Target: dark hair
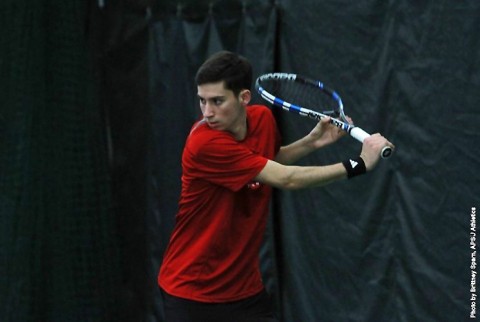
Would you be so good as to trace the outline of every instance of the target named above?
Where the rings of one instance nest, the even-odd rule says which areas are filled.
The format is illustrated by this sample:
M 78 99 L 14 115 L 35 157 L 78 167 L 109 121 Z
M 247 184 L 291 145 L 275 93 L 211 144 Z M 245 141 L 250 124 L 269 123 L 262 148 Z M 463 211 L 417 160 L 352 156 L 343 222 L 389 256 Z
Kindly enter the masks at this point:
M 246 89 L 250 90 L 252 85 L 252 68 L 250 62 L 244 57 L 228 51 L 221 51 L 216 53 L 206 60 L 199 69 L 195 78 L 196 84 L 199 85 L 224 81 L 225 88 L 233 91 L 235 95 L 239 94 L 241 90 Z

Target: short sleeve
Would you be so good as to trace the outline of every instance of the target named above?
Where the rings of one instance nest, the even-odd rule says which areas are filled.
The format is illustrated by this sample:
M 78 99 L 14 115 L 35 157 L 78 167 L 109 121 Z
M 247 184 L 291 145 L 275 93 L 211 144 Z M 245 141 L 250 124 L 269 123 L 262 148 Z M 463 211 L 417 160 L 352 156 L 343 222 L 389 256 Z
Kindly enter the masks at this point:
M 260 173 L 267 163 L 268 159 L 255 153 L 241 143 L 236 141 L 229 135 L 219 135 L 205 142 L 199 147 L 193 148 L 187 146 L 186 153 L 190 155 L 184 156 L 184 172 L 194 177 L 199 177 L 211 183 L 222 186 L 234 191 L 238 191 L 256 176 Z

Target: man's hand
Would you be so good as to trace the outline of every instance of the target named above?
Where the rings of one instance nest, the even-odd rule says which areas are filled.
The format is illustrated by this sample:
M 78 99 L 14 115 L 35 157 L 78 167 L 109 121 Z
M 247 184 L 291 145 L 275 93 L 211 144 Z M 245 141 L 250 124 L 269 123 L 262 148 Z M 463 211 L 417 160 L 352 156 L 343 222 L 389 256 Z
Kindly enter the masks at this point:
M 394 150 L 394 145 L 381 135 L 378 132 L 365 139 L 362 146 L 362 150 L 360 156 L 364 160 L 367 171 L 371 170 L 375 167 L 378 162 L 380 158 L 380 154 L 382 150 L 385 146 L 389 146 Z
M 317 149 L 321 147 L 326 146 L 335 142 L 346 135 L 347 133 L 334 125 L 334 124 L 330 123 L 331 117 L 327 117 L 320 120 L 313 130 L 307 135 L 307 138 L 314 149 Z M 349 124 L 353 124 L 351 118 L 347 117 Z

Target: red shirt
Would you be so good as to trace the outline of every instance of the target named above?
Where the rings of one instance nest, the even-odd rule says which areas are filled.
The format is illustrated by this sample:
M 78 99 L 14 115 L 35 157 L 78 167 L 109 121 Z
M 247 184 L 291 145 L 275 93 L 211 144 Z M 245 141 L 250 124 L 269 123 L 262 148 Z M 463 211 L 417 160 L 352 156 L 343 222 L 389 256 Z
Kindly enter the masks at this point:
M 158 284 L 169 294 L 183 298 L 205 302 L 226 302 L 242 299 L 256 294 L 263 289 L 258 257 L 267 221 L 271 187 L 255 184 L 251 181 L 264 167 L 269 159 L 274 158 L 280 146 L 280 137 L 271 111 L 264 106 L 256 105 L 247 107 L 247 118 L 248 130 L 246 138 L 237 142 L 229 132 L 210 129 L 206 123 L 196 123 L 187 139 L 182 158 L 182 189 L 175 226 L 158 277 Z

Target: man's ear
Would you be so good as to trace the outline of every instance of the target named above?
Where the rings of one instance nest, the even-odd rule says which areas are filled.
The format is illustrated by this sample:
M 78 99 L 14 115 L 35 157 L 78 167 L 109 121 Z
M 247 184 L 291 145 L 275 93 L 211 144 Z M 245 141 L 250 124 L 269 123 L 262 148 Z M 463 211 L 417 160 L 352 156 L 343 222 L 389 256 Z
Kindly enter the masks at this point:
M 251 91 L 249 90 L 242 90 L 239 95 L 239 100 L 241 104 L 245 106 L 248 105 L 251 99 Z

